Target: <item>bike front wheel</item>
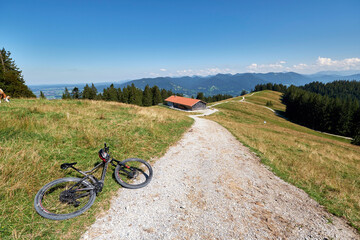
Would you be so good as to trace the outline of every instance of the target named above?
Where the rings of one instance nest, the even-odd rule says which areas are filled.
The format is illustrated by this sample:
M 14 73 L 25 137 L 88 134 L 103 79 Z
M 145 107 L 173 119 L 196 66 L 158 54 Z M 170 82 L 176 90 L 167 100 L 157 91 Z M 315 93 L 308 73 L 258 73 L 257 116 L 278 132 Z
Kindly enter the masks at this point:
M 131 158 L 123 161 L 118 164 L 115 169 L 115 177 L 118 183 L 122 186 L 126 188 L 135 189 L 145 187 L 151 181 L 153 174 L 152 168 L 150 164 L 144 160 L 136 158 Z
M 35 197 L 34 206 L 37 212 L 42 216 L 49 219 L 54 220 L 63 220 L 75 217 L 81 214 L 87 210 L 91 207 L 95 200 L 96 196 L 93 185 L 86 181 L 80 181 L 83 179 L 71 177 L 66 178 L 58 179 L 47 184 L 42 188 L 38 192 Z

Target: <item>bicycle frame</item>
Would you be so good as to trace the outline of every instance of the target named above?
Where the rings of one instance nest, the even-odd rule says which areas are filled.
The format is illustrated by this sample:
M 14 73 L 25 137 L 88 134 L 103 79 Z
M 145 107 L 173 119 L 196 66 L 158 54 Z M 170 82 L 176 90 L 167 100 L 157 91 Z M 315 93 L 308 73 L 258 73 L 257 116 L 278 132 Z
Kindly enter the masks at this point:
M 82 182 L 90 178 L 92 185 L 93 183 L 94 187 L 88 188 L 84 188 L 75 190 L 75 191 L 94 190 L 97 192 L 101 192 L 103 187 L 107 170 L 109 164 L 116 165 L 112 162 L 114 161 L 118 163 L 116 164 L 122 164 L 117 160 L 109 157 L 109 160 L 105 162 L 102 162 L 97 165 L 92 169 L 88 171 L 83 171 L 74 167 L 75 166 L 69 166 L 78 172 L 85 176 L 77 183 L 68 190 L 71 190 Z M 99 167 L 103 167 L 102 173 L 101 175 L 101 179 L 99 180 L 94 176 L 91 173 L 95 172 Z

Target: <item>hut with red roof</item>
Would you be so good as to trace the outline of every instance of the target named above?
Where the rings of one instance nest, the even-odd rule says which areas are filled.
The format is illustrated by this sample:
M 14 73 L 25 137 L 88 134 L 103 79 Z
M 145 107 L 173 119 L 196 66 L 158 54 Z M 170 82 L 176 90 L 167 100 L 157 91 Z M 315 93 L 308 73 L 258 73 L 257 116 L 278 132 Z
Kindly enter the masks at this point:
M 199 110 L 206 109 L 206 102 L 202 101 L 203 100 L 189 98 L 178 96 L 173 95 L 164 100 L 167 102 L 167 105 L 177 108 L 185 110 Z

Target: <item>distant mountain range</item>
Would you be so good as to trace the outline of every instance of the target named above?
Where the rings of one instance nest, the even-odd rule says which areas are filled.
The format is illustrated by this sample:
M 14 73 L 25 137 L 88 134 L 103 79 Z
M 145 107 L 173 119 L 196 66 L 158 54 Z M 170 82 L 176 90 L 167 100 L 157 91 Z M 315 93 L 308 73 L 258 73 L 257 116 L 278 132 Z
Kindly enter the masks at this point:
M 206 96 L 220 94 L 229 94 L 235 96 L 239 95 L 242 90 L 251 91 L 258 84 L 274 83 L 286 85 L 290 85 L 292 84 L 298 86 L 317 81 L 325 83 L 337 80 L 355 80 L 360 81 L 360 73 L 349 75 L 344 75 L 345 72 L 321 72 L 309 75 L 300 74 L 293 72 L 286 72 L 276 73 L 272 72 L 266 73 L 249 73 L 227 74 L 219 74 L 211 76 L 201 77 L 202 76 L 168 77 L 144 78 L 123 83 L 113 83 L 116 88 L 123 87 L 133 84 L 138 88 L 144 89 L 146 85 L 152 86 L 156 85 L 160 88 L 163 88 L 177 93 L 181 93 L 187 96 L 195 96 L 199 92 L 203 92 Z M 30 89 L 38 96 L 41 90 L 49 98 L 62 98 L 60 97 L 66 86 L 70 92 L 74 87 L 78 87 L 81 91 L 85 84 L 73 84 L 71 85 L 60 84 L 56 85 L 29 85 Z M 95 86 L 100 93 L 105 88 L 109 87 L 111 83 L 96 83 Z
M 304 85 L 311 82 L 317 81 L 327 83 L 336 80 L 360 80 L 360 74 L 346 76 L 338 75 L 329 75 L 320 73 L 309 75 L 304 75 L 293 72 L 289 72 L 277 73 L 272 72 L 268 73 L 257 73 L 227 74 L 219 74 L 212 76 L 202 77 L 198 76 L 188 77 L 174 77 L 176 78 L 168 77 L 146 78 L 131 81 L 118 85 L 122 88 L 128 85 L 134 84 L 137 87 L 143 89 L 147 84 L 151 86 L 157 85 L 159 88 L 163 88 L 190 96 L 196 96 L 197 92 L 202 92 L 206 95 L 227 94 L 235 96 L 240 94 L 242 90 L 251 91 L 258 84 L 274 83 L 286 85 L 290 85 L 292 84 L 297 86 Z

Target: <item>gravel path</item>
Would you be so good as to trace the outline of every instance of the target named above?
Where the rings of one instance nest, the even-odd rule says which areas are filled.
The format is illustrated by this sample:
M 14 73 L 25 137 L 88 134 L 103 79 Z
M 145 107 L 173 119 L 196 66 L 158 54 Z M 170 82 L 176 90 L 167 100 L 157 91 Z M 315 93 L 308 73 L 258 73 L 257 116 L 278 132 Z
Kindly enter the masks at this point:
M 166 154 L 153 165 L 154 175 L 152 182 L 146 187 L 138 190 L 120 189 L 117 196 L 112 199 L 110 210 L 101 216 L 97 220 L 82 237 L 82 239 L 189 239 L 343 239 L 360 239 L 353 229 L 346 225 L 344 221 L 329 214 L 303 191 L 281 180 L 260 163 L 258 158 L 232 136 L 228 131 L 218 124 L 212 121 L 195 117 L 195 122 L 192 127 L 175 146 L 171 147 Z

